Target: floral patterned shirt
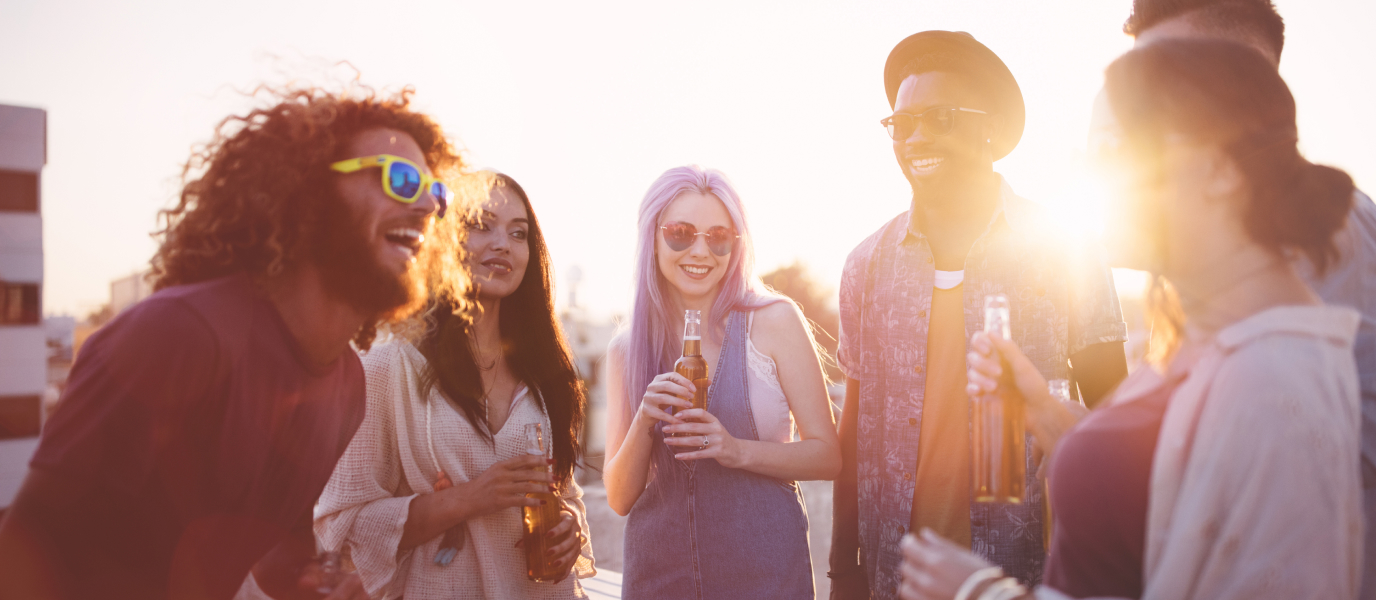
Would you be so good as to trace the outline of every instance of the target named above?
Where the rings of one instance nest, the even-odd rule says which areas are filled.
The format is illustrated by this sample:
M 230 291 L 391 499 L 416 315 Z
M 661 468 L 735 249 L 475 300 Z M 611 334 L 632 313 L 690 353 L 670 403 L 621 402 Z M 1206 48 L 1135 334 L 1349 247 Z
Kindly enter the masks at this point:
M 861 556 L 875 600 L 894 598 L 898 584 L 899 542 L 910 522 L 925 386 L 926 347 L 934 277 L 934 259 L 926 236 L 909 228 L 909 213 L 905 211 L 864 241 L 848 256 L 840 290 L 841 333 L 838 360 L 847 377 L 860 382 L 857 433 L 859 531 Z M 967 256 L 964 275 L 964 312 L 967 337 L 982 328 L 984 296 L 1001 292 L 1010 299 L 1012 338 L 1047 379 L 1069 378 L 1069 357 L 1092 344 L 1126 341 L 1126 330 L 1111 273 L 1099 253 L 1082 251 L 1036 204 L 1019 197 L 1003 182 L 1000 207 Z M 1029 438 L 1026 503 L 1017 505 L 971 503 L 972 551 L 1026 582 L 1039 583 L 1044 559 L 1042 535 L 1043 497 Z

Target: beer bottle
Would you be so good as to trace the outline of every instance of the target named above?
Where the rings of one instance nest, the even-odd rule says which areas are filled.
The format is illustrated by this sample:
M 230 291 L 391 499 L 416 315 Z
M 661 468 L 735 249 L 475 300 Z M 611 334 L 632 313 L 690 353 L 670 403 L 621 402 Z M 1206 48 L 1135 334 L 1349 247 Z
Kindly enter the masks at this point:
M 560 505 L 558 499 L 552 492 L 545 492 L 526 493 L 527 498 L 540 499 L 543 503 L 538 506 L 523 506 L 523 544 L 526 554 L 528 580 L 536 581 L 555 581 L 562 573 L 555 573 L 546 552 L 552 544 L 545 534 L 560 522 Z M 547 456 L 548 441 L 542 423 L 525 424 L 526 454 Z
M 1021 399 L 1005 392 L 1013 385 L 1010 369 L 1005 366 L 1004 375 L 995 391 L 972 398 L 973 501 L 980 503 L 1004 503 L 1019 504 L 1023 501 L 1026 473 L 1026 435 L 1024 427 L 1024 407 Z M 988 335 L 1011 339 L 1009 302 L 1006 296 L 998 294 L 985 297 L 984 305 L 985 317 L 984 330 Z
M 675 372 L 693 382 L 696 389 L 692 400 L 693 408 L 706 409 L 708 389 L 710 384 L 708 365 L 701 353 L 701 313 L 697 310 L 686 310 L 684 319 L 683 350 L 682 357 L 677 360 L 674 366 Z M 674 433 L 671 437 L 680 437 L 688 435 L 683 433 Z

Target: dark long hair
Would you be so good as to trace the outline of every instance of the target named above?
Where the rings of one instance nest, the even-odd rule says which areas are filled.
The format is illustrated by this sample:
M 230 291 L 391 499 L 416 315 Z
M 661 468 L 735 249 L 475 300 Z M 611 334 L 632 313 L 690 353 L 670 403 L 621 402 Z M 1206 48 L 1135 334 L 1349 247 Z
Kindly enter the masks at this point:
M 565 335 L 554 311 L 553 279 L 551 260 L 540 226 L 527 195 L 519 184 L 506 174 L 479 174 L 493 178 L 490 187 L 503 186 L 520 198 L 529 216 L 528 242 L 531 257 L 520 286 L 500 302 L 499 325 L 503 353 L 514 375 L 524 383 L 549 416 L 556 478 L 567 482 L 583 453 L 580 437 L 585 422 L 586 398 Z M 417 346 L 430 364 L 423 378 L 425 385 L 438 385 L 448 401 L 490 441 L 481 375 L 473 354 L 470 320 L 461 313 L 442 309 L 432 311 L 434 322 Z

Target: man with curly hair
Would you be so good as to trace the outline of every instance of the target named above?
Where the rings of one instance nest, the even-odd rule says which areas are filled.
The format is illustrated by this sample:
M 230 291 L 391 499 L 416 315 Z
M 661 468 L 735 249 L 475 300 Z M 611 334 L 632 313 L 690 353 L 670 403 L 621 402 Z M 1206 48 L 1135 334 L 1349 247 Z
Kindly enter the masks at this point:
M 391 96 L 306 89 L 276 93 L 273 105 L 224 120 L 211 143 L 192 156 L 184 171 L 180 202 L 162 214 L 166 223 L 152 267 L 157 292 L 108 324 L 85 344 L 59 408 L 46 427 L 25 482 L 0 527 L 0 598 L 232 598 L 251 570 L 263 590 L 277 598 L 320 598 L 321 576 L 313 564 L 312 507 L 364 415 L 364 376 L 350 341 L 366 350 L 379 324 L 407 317 L 431 295 L 461 297 L 469 282 L 458 266 L 461 226 L 435 226 L 452 195 L 431 173 L 452 174 L 463 165 L 435 121 L 410 108 L 410 89 Z M 337 584 L 329 598 L 365 598 L 356 576 Z

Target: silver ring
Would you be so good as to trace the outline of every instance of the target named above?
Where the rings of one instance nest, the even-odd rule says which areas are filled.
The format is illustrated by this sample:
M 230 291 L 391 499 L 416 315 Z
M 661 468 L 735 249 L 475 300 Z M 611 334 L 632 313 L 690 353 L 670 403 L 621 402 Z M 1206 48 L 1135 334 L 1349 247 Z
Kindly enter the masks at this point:
M 707 449 L 710 444 L 710 440 L 707 436 L 703 436 L 703 440 L 701 448 L 705 450 L 706 449 Z

